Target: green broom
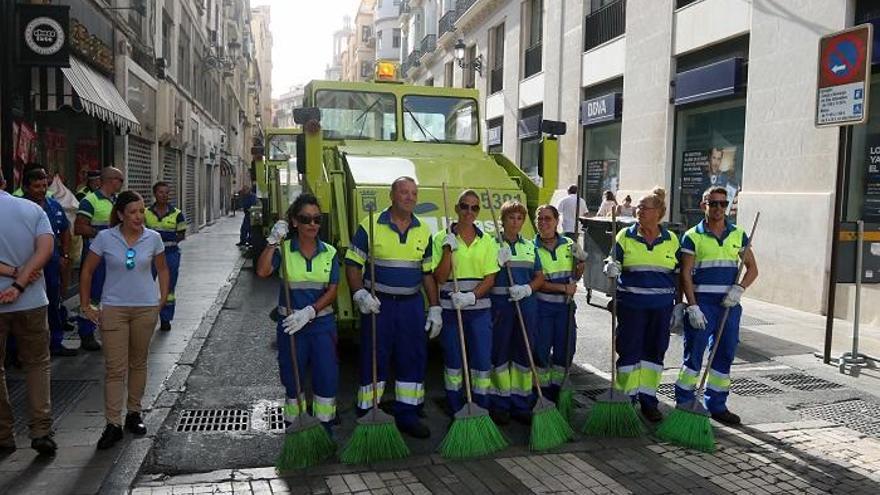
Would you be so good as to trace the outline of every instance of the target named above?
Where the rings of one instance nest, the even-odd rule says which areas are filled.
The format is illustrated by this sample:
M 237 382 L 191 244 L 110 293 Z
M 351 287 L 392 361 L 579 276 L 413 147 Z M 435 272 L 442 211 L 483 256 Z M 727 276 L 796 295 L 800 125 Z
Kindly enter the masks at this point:
M 284 414 L 290 416 L 295 415 L 295 419 L 286 430 L 285 440 L 279 457 L 276 462 L 276 469 L 281 472 L 309 467 L 319 463 L 333 455 L 336 449 L 336 445 L 325 430 L 322 423 L 305 411 L 305 396 L 302 392 L 301 379 L 298 366 L 298 360 L 294 335 L 290 335 L 290 349 L 294 379 L 298 395 L 296 406 L 284 404 Z M 281 267 L 287 312 L 289 315 L 293 313 L 290 295 L 290 286 L 287 274 L 286 251 L 282 243 L 281 254 Z M 278 201 L 278 213 L 279 219 L 283 214 L 283 205 L 280 194 L 276 194 Z M 275 185 L 280 184 L 278 169 L 275 173 Z
M 486 410 L 474 403 L 470 383 L 470 372 L 461 311 L 459 308 L 455 308 L 457 320 L 465 390 L 467 399 L 467 403 L 456 413 L 452 424 L 440 446 L 441 456 L 450 459 L 464 459 L 488 455 L 503 449 L 508 445 L 506 438 L 502 435 Z M 446 219 L 448 232 L 452 233 L 452 225 L 450 221 L 448 203 L 446 182 L 442 185 Z M 450 252 L 451 274 L 455 291 L 459 292 L 459 286 L 453 263 L 454 257 Z
M 718 326 L 717 335 L 705 368 L 698 386 L 695 391 L 694 399 L 686 403 L 679 404 L 660 425 L 656 432 L 659 438 L 681 446 L 709 453 L 714 453 L 716 447 L 713 430 L 710 420 L 710 414 L 702 404 L 702 396 L 704 392 L 708 374 L 717 352 L 730 311 L 728 306 L 724 312 Z M 749 238 L 752 243 L 760 215 L 759 211 L 755 217 Z M 740 257 L 735 282 L 739 281 L 744 265 L 742 257 Z
M 573 297 L 567 297 L 567 304 L 569 305 L 571 314 L 567 322 L 565 347 L 566 364 L 563 379 L 561 383 L 556 406 L 566 421 L 570 422 L 574 406 L 573 393 L 573 389 L 569 380 L 571 364 L 573 360 L 570 349 L 570 343 L 575 324 L 575 313 L 576 307 L 574 303 Z M 574 224 L 574 243 L 579 242 L 580 205 L 580 198 L 576 195 L 575 201 L 576 205 Z M 577 268 L 578 260 L 573 257 L 572 262 L 572 276 L 573 278 Z M 581 184 L 581 176 L 578 174 L 577 184 Z
M 617 375 L 616 362 L 617 316 L 616 279 L 612 279 L 610 292 L 612 300 L 611 325 L 611 383 L 608 391 L 600 395 L 589 413 L 583 429 L 584 433 L 592 436 L 615 437 L 639 437 L 643 433 L 642 424 L 634 408 L 630 397 L 625 393 L 615 389 Z M 611 245 L 609 256 L 613 258 L 617 232 L 616 212 L 612 209 Z
M 363 416 L 357 420 L 357 425 L 350 440 L 341 453 L 340 458 L 345 464 L 360 464 L 378 461 L 401 459 L 408 456 L 410 452 L 392 416 L 381 410 L 378 405 L 377 348 L 376 328 L 377 324 L 376 314 L 371 312 L 372 356 L 372 408 Z M 370 294 L 375 298 L 375 289 L 376 283 L 374 255 L 375 251 L 373 230 L 375 205 L 370 205 L 368 209 L 369 213 L 369 233 L 370 245 L 369 260 L 371 280 Z
M 533 382 L 537 391 L 538 399 L 532 411 L 532 416 L 530 436 L 530 449 L 534 451 L 548 450 L 562 445 L 574 437 L 574 432 L 569 423 L 553 403 L 544 397 L 533 356 L 530 342 L 519 301 L 513 301 L 521 331 L 526 353 L 528 357 Z M 491 200 L 489 203 L 494 225 L 498 226 L 496 212 Z M 510 283 L 513 284 L 513 274 L 508 262 L 505 266 Z M 496 227 L 496 233 L 500 244 L 504 242 L 500 232 Z M 493 197 L 487 189 L 487 197 Z

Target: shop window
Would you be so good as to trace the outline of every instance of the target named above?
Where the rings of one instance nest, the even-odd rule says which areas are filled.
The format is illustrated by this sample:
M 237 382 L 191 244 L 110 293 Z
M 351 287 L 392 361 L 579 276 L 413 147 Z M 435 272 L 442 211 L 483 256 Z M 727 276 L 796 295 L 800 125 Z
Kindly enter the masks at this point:
M 616 195 L 619 188 L 619 165 L 621 134 L 621 124 L 620 120 L 584 129 L 584 155 L 582 179 L 583 196 L 591 212 L 597 211 L 602 201 L 602 195 L 605 190 L 610 191 Z
M 853 126 L 850 157 L 847 174 L 844 220 L 849 221 L 863 220 L 867 222 L 880 222 L 880 104 L 869 105 L 867 120 L 865 124 Z M 872 81 L 870 88 L 869 101 L 878 102 L 880 97 L 880 74 L 876 69 L 872 75 Z
M 501 154 L 503 146 L 503 117 L 492 119 L 487 121 L 487 152 L 491 154 Z
M 521 110 L 518 126 L 518 136 L 520 140 L 520 146 L 519 165 L 523 172 L 540 185 L 542 183 L 541 174 L 541 138 L 540 125 L 542 118 L 542 105 L 538 105 Z
M 523 78 L 527 78 L 541 71 L 542 67 L 543 5 L 543 0 L 527 0 L 523 14 L 524 38 L 526 40 L 523 65 L 524 69 Z

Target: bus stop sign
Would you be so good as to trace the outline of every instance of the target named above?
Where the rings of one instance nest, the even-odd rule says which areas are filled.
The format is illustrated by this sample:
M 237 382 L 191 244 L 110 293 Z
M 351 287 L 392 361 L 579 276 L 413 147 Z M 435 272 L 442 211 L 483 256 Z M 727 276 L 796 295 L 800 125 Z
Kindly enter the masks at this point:
M 865 24 L 824 36 L 820 39 L 819 48 L 816 118 L 815 124 L 820 127 L 859 124 L 865 122 L 868 112 L 868 101 L 872 37 L 872 24 Z

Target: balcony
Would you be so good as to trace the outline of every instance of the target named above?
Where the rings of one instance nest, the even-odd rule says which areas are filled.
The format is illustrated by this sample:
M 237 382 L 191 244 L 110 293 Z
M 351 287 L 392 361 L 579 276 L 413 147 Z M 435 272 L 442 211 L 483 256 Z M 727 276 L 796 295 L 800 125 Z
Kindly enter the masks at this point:
M 489 93 L 492 94 L 499 92 L 503 90 L 503 67 L 498 67 L 490 70 L 489 85 Z
M 457 18 L 457 10 L 450 10 L 441 17 L 439 21 L 438 37 L 442 37 L 445 33 L 449 32 L 453 32 L 455 28 L 454 25 Z
M 437 36 L 433 34 L 429 34 L 422 39 L 421 44 L 421 54 L 427 54 L 431 53 L 435 50 L 436 46 L 436 42 Z
M 626 0 L 618 0 L 606 6 L 587 15 L 585 19 L 585 52 L 619 36 L 625 33 L 626 15 Z
M 409 14 L 411 9 L 409 0 L 403 0 L 400 2 L 399 9 L 399 15 Z
M 456 0 L 455 5 L 455 11 L 463 15 L 477 0 Z
M 421 56 L 420 50 L 416 49 L 409 53 L 406 61 L 409 67 L 412 68 L 418 67 L 420 64 L 419 60 Z
M 523 78 L 527 78 L 541 71 L 542 69 L 542 43 L 539 42 L 525 50 L 525 65 Z

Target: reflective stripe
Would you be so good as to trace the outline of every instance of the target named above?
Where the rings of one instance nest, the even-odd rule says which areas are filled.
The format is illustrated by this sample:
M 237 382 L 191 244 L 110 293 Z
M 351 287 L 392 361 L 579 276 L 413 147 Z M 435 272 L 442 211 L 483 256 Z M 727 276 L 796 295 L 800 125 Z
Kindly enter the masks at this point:
M 380 267 L 399 268 L 422 269 L 422 261 L 388 260 L 375 259 L 375 266 Z
M 358 407 L 361 409 L 368 409 L 372 408 L 373 402 L 373 391 L 372 384 L 368 384 L 360 387 L 358 391 Z M 381 381 L 377 383 L 377 401 L 384 395 L 385 382 Z
M 638 387 L 637 393 L 647 395 L 652 397 L 656 397 L 656 388 L 652 388 L 642 385 Z
M 541 292 L 536 293 L 536 299 L 540 301 L 554 303 L 566 303 L 566 296 L 561 294 L 552 294 Z
M 542 367 L 537 367 L 537 370 L 539 382 L 542 387 L 547 387 L 550 383 L 550 372 L 548 368 Z
M 700 261 L 695 263 L 694 266 L 695 269 L 700 268 L 716 268 L 720 267 L 729 268 L 736 268 L 738 263 L 737 261 L 733 260 L 707 260 L 705 261 Z
M 561 385 L 564 379 L 565 375 L 565 366 L 554 365 L 550 372 L 550 381 L 552 385 Z
M 459 280 L 458 285 L 459 291 L 473 291 L 483 280 Z M 441 290 L 447 292 L 454 292 L 455 290 L 454 285 L 452 281 L 447 281 L 441 286 Z
M 413 287 L 402 287 L 392 286 L 380 283 L 376 283 L 375 288 L 377 292 L 393 295 L 413 295 L 419 293 L 421 289 L 421 285 Z M 363 286 L 368 289 L 373 288 L 372 280 L 366 279 L 363 282 Z
M 327 306 L 322 310 L 315 315 L 316 318 L 332 314 L 334 313 L 332 306 Z M 285 317 L 290 315 L 286 307 L 282 306 L 278 306 L 277 309 L 278 314 Z
M 484 371 L 471 369 L 471 380 L 472 392 L 475 394 L 480 394 L 484 395 L 488 393 L 492 384 L 490 375 L 490 371 Z
M 530 368 L 516 363 L 511 363 L 510 369 L 511 385 L 511 395 L 524 396 L 528 396 L 532 393 L 533 381 L 532 374 Z
M 164 244 L 165 247 L 174 247 L 178 246 L 178 242 L 176 241 L 165 241 Z
M 330 284 L 321 282 L 289 282 L 290 289 L 315 289 L 317 290 L 324 289 Z
M 474 305 L 472 305 L 460 308 L 461 311 L 469 311 L 474 310 L 487 309 L 491 308 L 491 303 L 490 299 L 486 298 L 479 298 Z M 444 309 L 451 310 L 455 309 L 450 298 L 442 298 L 440 301 L 440 306 Z
M 301 413 L 300 408 L 300 404 L 297 399 L 287 398 L 283 407 L 283 415 L 285 421 L 291 422 Z M 305 396 L 301 394 L 300 398 L 303 402 L 303 411 L 305 408 Z
M 624 267 L 622 271 L 639 272 L 647 272 L 668 273 L 672 273 L 675 271 L 672 269 L 659 266 L 649 265 L 635 265 L 633 266 Z
M 699 284 L 694 287 L 694 291 L 698 293 L 726 294 L 730 289 L 732 285 L 721 285 Z
M 496 367 L 491 372 L 492 393 L 504 397 L 509 397 L 511 390 L 511 379 L 510 364 L 506 363 Z
M 335 397 L 328 398 L 314 395 L 313 399 L 312 408 L 315 417 L 322 422 L 332 421 L 336 415 L 336 402 Z
M 695 390 L 698 379 L 698 371 L 693 370 L 683 365 L 679 373 L 677 383 L 676 381 L 676 386 L 685 390 Z
M 649 361 L 640 361 L 639 392 L 642 393 L 647 393 L 652 396 L 656 394 L 656 390 L 659 386 L 662 378 L 663 366 Z M 650 392 L 643 392 L 643 390 L 648 391 Z
M 405 382 L 397 381 L 395 388 L 396 400 L 399 402 L 412 405 L 419 405 L 423 403 L 425 394 L 423 383 L 411 382 Z
M 535 263 L 532 261 L 522 261 L 510 260 L 507 265 L 511 268 L 533 268 Z
M 710 368 L 707 380 L 707 388 L 719 392 L 725 392 L 729 391 L 731 381 L 728 374 L 719 373 Z
M 572 273 L 570 269 L 565 271 L 561 271 L 550 273 L 545 273 L 545 277 L 548 279 L 571 278 Z
M 495 295 L 509 295 L 509 287 L 497 287 L 493 286 L 490 290 L 490 294 Z
M 650 288 L 636 287 L 618 286 L 618 291 L 625 292 L 635 294 L 652 295 L 675 294 L 675 288 Z
M 176 299 L 176 296 L 174 292 L 169 292 L 169 293 L 166 299 L 166 303 L 174 303 Z
M 444 375 L 445 389 L 448 391 L 457 391 L 461 389 L 462 385 L 462 380 L 461 369 L 457 369 L 445 368 Z
M 636 365 L 622 366 L 617 368 L 617 377 L 615 385 L 616 389 L 621 390 L 628 395 L 632 395 L 636 393 L 639 387 L 640 371 L 640 365 Z
M 356 255 L 360 259 L 354 261 L 361 261 L 361 265 L 368 257 L 367 253 L 366 253 L 357 247 L 353 245 L 349 245 L 348 250 L 352 252 L 351 253 Z

